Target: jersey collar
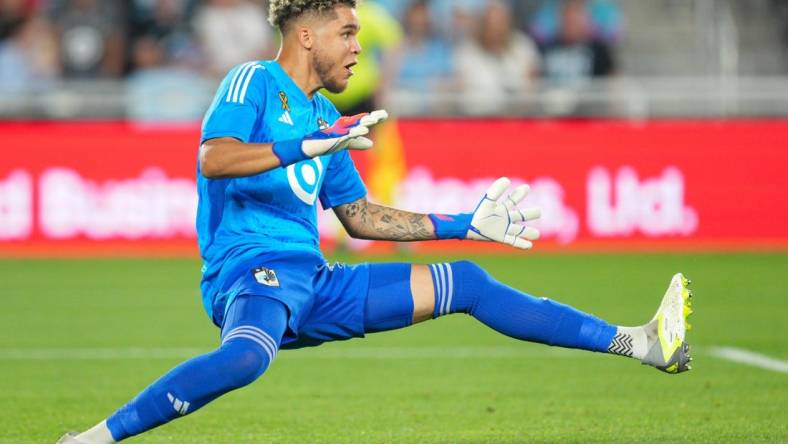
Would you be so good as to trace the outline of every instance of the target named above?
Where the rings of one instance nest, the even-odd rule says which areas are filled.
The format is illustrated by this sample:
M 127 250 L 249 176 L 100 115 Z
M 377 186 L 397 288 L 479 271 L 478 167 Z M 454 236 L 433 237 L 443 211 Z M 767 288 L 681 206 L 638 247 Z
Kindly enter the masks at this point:
M 282 68 L 277 61 L 272 60 L 267 62 L 266 63 L 266 67 L 276 80 L 281 83 L 286 90 L 285 92 L 290 96 L 291 100 L 295 100 L 309 106 L 311 102 L 304 93 Z

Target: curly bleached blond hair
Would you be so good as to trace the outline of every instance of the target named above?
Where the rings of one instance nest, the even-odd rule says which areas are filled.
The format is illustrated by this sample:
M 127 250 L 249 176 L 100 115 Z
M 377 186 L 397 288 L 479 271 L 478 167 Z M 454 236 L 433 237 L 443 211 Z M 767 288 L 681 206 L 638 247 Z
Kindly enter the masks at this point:
M 333 14 L 335 6 L 342 4 L 355 9 L 357 2 L 356 0 L 270 0 L 269 15 L 268 19 L 271 24 L 284 32 L 291 21 L 305 14 L 314 14 L 318 15 L 329 14 Z

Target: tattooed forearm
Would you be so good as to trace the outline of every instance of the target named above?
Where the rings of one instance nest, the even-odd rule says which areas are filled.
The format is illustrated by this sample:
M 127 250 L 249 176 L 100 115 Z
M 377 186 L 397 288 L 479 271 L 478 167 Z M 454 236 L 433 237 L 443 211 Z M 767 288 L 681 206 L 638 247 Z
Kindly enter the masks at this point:
M 345 209 L 345 213 L 348 218 L 354 218 L 358 215 L 360 208 L 360 204 L 357 202 L 356 202 L 349 204 Z
M 407 241 L 430 240 L 436 238 L 433 226 L 427 215 L 408 212 L 371 203 L 365 197 L 352 203 L 344 205 L 338 208 L 337 214 L 350 235 L 357 238 L 379 240 Z

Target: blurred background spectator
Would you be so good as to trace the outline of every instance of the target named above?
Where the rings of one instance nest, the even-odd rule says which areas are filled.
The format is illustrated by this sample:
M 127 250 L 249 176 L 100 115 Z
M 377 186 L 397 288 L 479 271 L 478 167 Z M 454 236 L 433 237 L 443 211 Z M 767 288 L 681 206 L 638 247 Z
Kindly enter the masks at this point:
M 20 24 L 24 23 L 32 14 L 34 9 L 32 1 L 26 0 L 0 0 L 0 39 L 5 39 L 9 37 L 16 31 Z
M 131 39 L 133 43 L 139 40 L 155 40 L 163 52 L 162 56 L 167 61 L 196 69 L 200 68 L 200 49 L 195 39 L 188 19 L 196 6 L 196 2 L 187 0 L 134 0 L 131 15 Z M 136 65 L 132 64 L 132 69 L 137 69 Z M 136 53 L 132 50 L 132 59 Z
M 474 22 L 487 0 L 430 0 L 427 5 L 432 24 L 437 31 L 453 41 L 458 41 L 469 35 L 474 27 Z M 379 3 L 389 10 L 396 17 L 400 17 L 402 22 L 406 21 L 406 12 L 415 0 L 379 0 Z
M 386 107 L 399 114 L 504 114 L 525 115 L 623 112 L 636 114 L 672 111 L 677 105 L 667 97 L 703 94 L 704 100 L 683 100 L 684 112 L 752 112 L 742 100 L 755 101 L 761 113 L 776 113 L 785 107 L 769 91 L 786 89 L 769 82 L 788 78 L 788 0 L 692 0 L 364 0 L 357 9 L 363 25 L 359 37 L 363 50 L 347 92 L 329 96 L 344 114 Z M 268 0 L 0 0 L 0 115 L 20 117 L 42 115 L 74 116 L 127 117 L 150 120 L 191 119 L 212 95 L 217 81 L 232 67 L 249 60 L 274 58 L 279 36 L 267 22 Z M 54 95 L 34 100 L 29 94 Z M 735 77 L 736 83 L 714 84 Z M 636 33 L 625 34 L 625 28 L 637 29 Z M 720 97 L 721 88 L 732 93 Z
M 504 109 L 504 105 L 510 95 L 524 92 L 538 73 L 539 59 L 537 48 L 529 37 L 513 27 L 511 11 L 503 1 L 490 0 L 481 12 L 481 16 L 472 35 L 461 42 L 456 54 L 458 75 L 462 94 L 465 99 L 464 111 L 468 114 L 488 114 L 496 110 Z
M 0 41 L 0 91 L 6 91 L 18 93 L 28 93 L 47 89 L 59 74 L 60 68 L 58 59 L 57 42 L 52 28 L 45 19 L 30 12 L 3 30 L 7 33 L 4 40 Z
M 614 43 L 621 37 L 623 26 L 621 12 L 616 3 L 610 0 L 585 0 L 571 7 L 584 10 L 587 18 L 588 33 L 596 40 L 608 43 Z M 531 34 L 541 45 L 558 39 L 564 26 L 563 11 L 567 6 L 568 0 L 542 0 L 535 8 L 519 10 L 521 14 L 526 14 L 530 19 L 527 25 Z M 529 5 L 528 1 L 516 2 L 521 5 Z
M 188 16 L 198 4 L 185 0 L 136 0 L 133 5 L 131 34 L 132 45 L 130 55 L 131 72 L 127 85 L 127 115 L 134 120 L 149 123 L 157 122 L 190 121 L 199 119 L 210 99 L 211 82 L 202 75 L 201 70 L 211 74 L 221 75 L 217 67 L 203 64 L 200 47 L 193 35 Z
M 181 121 L 186 122 L 200 119 L 210 102 L 213 83 L 188 66 L 179 64 L 168 56 L 170 48 L 162 41 L 157 39 L 154 35 L 145 35 L 135 41 L 132 52 L 134 70 L 127 83 L 127 115 L 134 120 L 148 123 Z
M 560 6 L 558 28 L 553 32 L 542 34 L 541 38 L 543 55 L 543 75 L 552 82 L 570 85 L 576 85 L 584 83 L 594 77 L 607 76 L 612 74 L 615 68 L 610 39 L 616 34 L 612 32 L 595 33 L 591 12 L 585 0 L 567 0 Z
M 262 4 L 244 0 L 207 0 L 198 8 L 194 21 L 194 27 L 197 37 L 204 52 L 207 72 L 216 77 L 222 76 L 234 66 L 242 62 L 273 57 L 275 53 L 273 31 L 267 21 L 267 15 Z
M 67 77 L 79 78 L 120 77 L 124 74 L 126 49 L 127 13 L 124 2 L 117 0 L 53 0 L 50 7 L 51 16 L 60 42 L 60 57 L 63 75 Z
M 414 0 L 403 13 L 404 38 L 393 64 L 394 87 L 407 90 L 417 94 L 438 90 L 448 90 L 452 89 L 453 64 L 451 43 L 435 28 L 429 7 L 431 3 L 427 0 Z

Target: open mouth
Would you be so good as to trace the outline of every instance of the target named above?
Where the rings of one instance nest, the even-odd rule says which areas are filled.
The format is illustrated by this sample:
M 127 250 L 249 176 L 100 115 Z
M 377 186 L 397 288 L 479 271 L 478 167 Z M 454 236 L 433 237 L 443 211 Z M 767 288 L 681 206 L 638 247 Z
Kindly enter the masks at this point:
M 345 69 L 349 77 L 353 75 L 352 67 L 356 65 L 357 63 L 358 62 L 353 62 L 344 66 Z

